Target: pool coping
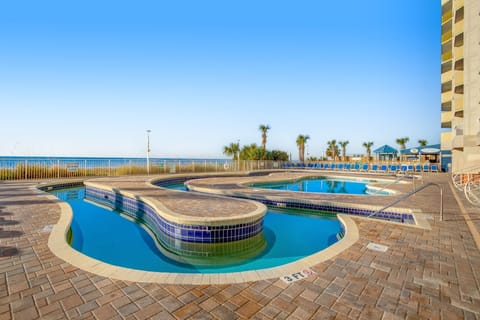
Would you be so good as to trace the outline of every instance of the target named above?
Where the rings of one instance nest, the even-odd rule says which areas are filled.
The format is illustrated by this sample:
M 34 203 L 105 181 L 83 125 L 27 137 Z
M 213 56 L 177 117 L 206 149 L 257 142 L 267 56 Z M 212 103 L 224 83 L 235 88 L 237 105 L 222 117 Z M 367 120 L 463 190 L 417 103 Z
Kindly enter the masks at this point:
M 375 211 L 381 209 L 382 206 L 367 204 L 355 204 L 332 200 L 318 200 L 304 199 L 300 200 L 293 198 L 291 194 L 288 194 L 289 191 L 285 191 L 285 196 L 278 196 L 266 195 L 259 192 L 257 195 L 256 191 L 261 191 L 261 188 L 255 189 L 244 185 L 252 182 L 247 181 L 237 184 L 240 186 L 245 187 L 245 192 L 232 191 L 215 188 L 210 188 L 206 186 L 196 186 L 191 184 L 187 184 L 189 190 L 201 193 L 230 197 L 236 197 L 244 199 L 249 199 L 255 201 L 266 201 L 276 203 L 278 207 L 283 208 L 279 204 L 283 203 L 308 205 L 325 206 L 335 208 L 339 210 L 358 210 Z M 375 221 L 386 223 L 392 223 L 398 225 L 429 230 L 431 230 L 431 226 L 426 217 L 420 210 L 415 210 L 407 208 L 395 207 L 388 208 L 393 213 L 412 215 L 414 224 L 408 223 L 403 223 L 381 219 L 375 219 Z M 354 215 L 355 216 L 362 219 L 371 219 L 366 216 Z M 359 196 L 363 197 L 365 195 L 351 195 L 354 196 Z
M 74 266 L 97 275 L 126 281 L 147 282 L 170 284 L 191 284 L 196 285 L 219 284 L 229 284 L 256 281 L 282 277 L 286 275 L 302 271 L 327 260 L 337 255 L 351 246 L 359 240 L 359 231 L 357 225 L 349 216 L 341 214 L 337 215 L 345 231 L 344 237 L 334 244 L 316 253 L 293 262 L 271 268 L 229 273 L 218 273 L 206 274 L 159 272 L 146 271 L 127 268 L 109 264 L 85 255 L 75 250 L 67 243 L 66 238 L 73 216 L 73 211 L 69 204 L 48 193 L 44 192 L 46 198 L 55 202 L 59 205 L 61 213 L 58 222 L 53 227 L 48 240 L 48 247 L 56 256 Z

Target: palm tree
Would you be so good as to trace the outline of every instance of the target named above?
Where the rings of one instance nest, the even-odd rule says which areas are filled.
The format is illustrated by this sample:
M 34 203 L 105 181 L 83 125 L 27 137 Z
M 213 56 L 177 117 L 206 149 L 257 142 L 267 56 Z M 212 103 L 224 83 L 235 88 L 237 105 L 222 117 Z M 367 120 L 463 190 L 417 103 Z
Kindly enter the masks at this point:
M 262 133 L 262 144 L 263 156 L 263 160 L 265 160 L 266 152 L 266 151 L 267 133 L 270 128 L 269 125 L 263 125 L 263 124 L 259 126 L 259 129 Z
M 406 149 L 406 144 L 409 140 L 409 138 L 407 137 L 403 137 L 405 138 L 400 138 L 396 139 L 396 143 L 399 144 L 399 145 L 402 150 Z
M 346 159 L 346 147 L 349 143 L 349 141 L 347 140 L 345 141 L 339 141 L 339 144 L 342 148 L 342 160 L 345 161 Z
M 328 147 L 326 151 L 326 155 L 329 156 L 331 156 L 334 161 L 335 161 L 336 157 L 337 157 L 338 151 L 337 141 L 336 140 L 332 140 L 327 142 Z
M 427 140 L 423 139 L 419 139 L 421 140 L 418 140 L 419 145 L 423 147 L 427 145 L 428 144 Z
M 366 150 L 368 161 L 370 161 L 371 153 L 371 147 L 372 147 L 374 143 L 372 142 L 364 142 L 362 146 L 366 148 Z
M 223 153 L 228 156 L 233 156 L 232 160 L 237 160 L 238 158 L 238 154 L 240 150 L 240 146 L 239 143 L 230 143 L 230 145 L 226 146 L 224 146 Z
M 304 162 L 304 158 L 305 146 L 306 142 L 311 138 L 307 135 L 301 135 L 301 134 L 297 137 L 296 142 L 296 143 L 299 149 L 299 158 L 300 162 Z

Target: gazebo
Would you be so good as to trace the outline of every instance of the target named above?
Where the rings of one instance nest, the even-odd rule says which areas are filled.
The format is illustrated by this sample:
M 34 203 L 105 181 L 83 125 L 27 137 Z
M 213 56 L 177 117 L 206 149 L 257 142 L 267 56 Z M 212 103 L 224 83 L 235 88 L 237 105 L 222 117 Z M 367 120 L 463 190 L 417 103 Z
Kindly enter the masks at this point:
M 397 158 L 398 151 L 394 148 L 388 145 L 383 145 L 385 146 L 380 147 L 373 151 L 376 155 L 377 160 L 381 160 L 379 161 L 386 160 L 393 160 Z

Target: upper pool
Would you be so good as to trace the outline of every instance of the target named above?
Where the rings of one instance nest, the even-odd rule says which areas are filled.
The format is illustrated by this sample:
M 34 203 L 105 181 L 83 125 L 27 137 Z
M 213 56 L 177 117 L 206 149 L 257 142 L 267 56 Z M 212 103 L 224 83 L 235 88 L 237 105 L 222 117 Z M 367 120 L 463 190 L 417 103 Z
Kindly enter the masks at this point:
M 227 260 L 222 258 L 222 264 L 198 265 L 178 262 L 165 254 L 167 249 L 162 246 L 162 239 L 155 239 L 147 226 L 142 223 L 127 218 L 120 212 L 107 209 L 85 200 L 85 188 L 74 188 L 53 191 L 55 196 L 69 203 L 73 211 L 73 219 L 71 224 L 72 238 L 72 247 L 76 250 L 91 257 L 113 265 L 139 270 L 163 272 L 186 273 L 217 273 L 236 272 L 269 268 L 286 264 L 316 253 L 328 247 L 338 241 L 337 235 L 342 232 L 342 225 L 335 215 L 329 214 L 320 216 L 303 211 L 289 211 L 269 210 L 265 216 L 262 236 L 265 244 L 257 255 L 240 262 L 234 258 L 235 263 L 223 263 Z M 224 252 L 227 257 L 230 252 Z
M 369 187 L 368 183 L 381 183 L 376 180 L 354 179 L 326 177 L 308 177 L 295 180 L 272 182 L 265 182 L 250 184 L 250 187 L 289 191 L 301 192 L 324 193 L 346 194 L 365 195 L 384 195 L 391 194 L 386 190 L 378 190 L 375 188 Z

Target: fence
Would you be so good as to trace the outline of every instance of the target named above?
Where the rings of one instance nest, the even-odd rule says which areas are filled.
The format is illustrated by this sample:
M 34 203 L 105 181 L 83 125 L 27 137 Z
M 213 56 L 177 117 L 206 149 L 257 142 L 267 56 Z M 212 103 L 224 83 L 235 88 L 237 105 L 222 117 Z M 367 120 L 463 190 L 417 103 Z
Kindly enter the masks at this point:
M 57 159 L 53 160 L 43 159 L 34 159 L 32 160 L 0 160 L 0 180 L 46 179 L 55 178 L 70 178 L 79 177 L 102 176 L 138 175 L 147 174 L 184 173 L 217 172 L 240 171 L 246 170 L 250 171 L 255 170 L 280 168 L 282 163 L 271 161 L 243 161 L 219 160 L 150 160 L 148 169 L 146 160 L 110 159 L 84 159 L 80 160 L 76 159 Z
M 181 160 L 165 160 L 151 159 L 148 168 L 146 160 L 137 159 L 25 159 L 0 160 L 0 180 L 46 179 L 103 176 L 139 175 L 150 174 L 220 172 L 286 169 L 312 169 L 361 172 L 381 172 L 382 165 L 387 165 L 388 169 L 382 173 L 389 173 L 402 172 L 404 166 L 407 171 L 422 172 L 439 171 L 439 164 L 424 164 L 418 169 L 420 163 L 410 163 L 386 162 L 327 162 L 329 161 L 303 163 L 260 160 L 256 161 L 211 160 L 207 159 Z M 390 169 L 396 165 L 395 171 Z

